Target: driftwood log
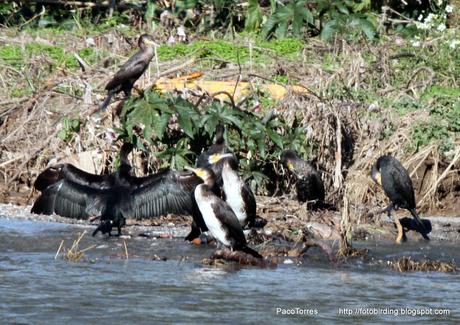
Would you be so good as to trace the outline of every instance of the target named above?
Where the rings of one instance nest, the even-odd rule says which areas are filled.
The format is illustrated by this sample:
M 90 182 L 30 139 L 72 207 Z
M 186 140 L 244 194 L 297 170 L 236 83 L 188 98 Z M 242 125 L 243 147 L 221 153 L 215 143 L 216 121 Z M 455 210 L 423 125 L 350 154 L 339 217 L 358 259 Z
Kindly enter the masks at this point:
M 273 246 L 265 247 L 263 251 L 261 251 L 262 255 L 267 255 L 264 259 L 253 257 L 253 256 L 240 251 L 220 250 L 215 251 L 209 259 L 204 259 L 201 263 L 208 265 L 224 265 L 228 262 L 234 262 L 240 265 L 263 267 L 273 267 L 284 262 L 287 258 L 285 257 L 298 258 L 302 257 L 311 247 L 319 247 L 325 254 L 331 263 L 336 263 L 336 258 L 332 251 L 332 248 L 325 242 L 314 240 L 309 240 L 294 247 L 283 246 L 279 247 Z

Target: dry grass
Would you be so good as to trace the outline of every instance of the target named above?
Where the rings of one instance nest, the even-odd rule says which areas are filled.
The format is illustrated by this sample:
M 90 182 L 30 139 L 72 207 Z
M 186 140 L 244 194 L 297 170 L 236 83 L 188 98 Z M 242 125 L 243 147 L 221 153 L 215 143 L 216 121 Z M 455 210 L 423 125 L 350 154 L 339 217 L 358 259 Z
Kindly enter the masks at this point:
M 62 259 L 72 262 L 79 262 L 85 255 L 84 253 L 89 250 L 95 247 L 96 247 L 96 245 L 92 245 L 86 248 L 82 249 L 81 250 L 79 246 L 80 242 L 87 232 L 85 230 L 84 232 L 80 234 L 76 240 L 75 240 L 70 248 L 67 248 L 64 246 L 65 244 L 63 239 L 56 253 L 55 258 L 56 259 L 61 255 Z M 126 253 L 127 255 L 127 250 Z
M 449 273 L 458 271 L 456 265 L 454 262 L 445 262 L 434 260 L 426 260 L 428 259 L 418 261 L 412 260 L 412 257 L 402 257 L 400 259 L 388 262 L 389 266 L 394 270 L 400 272 L 407 272 L 422 271 L 427 272 L 432 271 Z

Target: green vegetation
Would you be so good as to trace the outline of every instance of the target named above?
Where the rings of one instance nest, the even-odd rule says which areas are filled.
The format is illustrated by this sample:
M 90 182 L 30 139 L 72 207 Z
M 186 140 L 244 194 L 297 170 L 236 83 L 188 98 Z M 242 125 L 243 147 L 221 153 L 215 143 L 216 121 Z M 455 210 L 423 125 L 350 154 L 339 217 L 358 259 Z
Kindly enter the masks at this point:
M 153 91 L 146 91 L 143 98 L 132 98 L 124 106 L 121 116 L 123 125 L 119 132 L 121 138 L 136 145 L 140 149 L 144 150 L 148 147 L 155 156 L 162 159 L 165 164 L 180 169 L 187 165 L 193 165 L 198 154 L 211 143 L 217 124 L 224 123 L 227 127 L 227 140 L 230 146 L 239 156 L 245 179 L 253 179 L 257 186 L 261 186 L 269 179 L 259 171 L 271 168 L 272 162 L 278 160 L 282 150 L 287 147 L 296 149 L 303 153 L 310 147 L 305 142 L 305 131 L 302 127 L 291 128 L 281 116 L 274 116 L 272 112 L 259 116 L 247 111 L 236 109 L 227 104 L 222 105 L 216 102 L 200 109 L 190 102 L 171 95 L 162 96 Z
M 62 141 L 67 142 L 71 140 L 74 134 L 80 132 L 80 126 L 81 124 L 79 120 L 75 119 L 64 118 L 62 122 L 63 123 L 63 127 L 59 130 L 58 135 L 58 136 Z
M 182 61 L 190 57 L 196 58 L 192 70 L 212 71 L 218 63 L 235 72 L 240 67 L 246 79 L 249 65 L 255 73 L 281 84 L 295 84 L 300 80 L 327 103 L 346 103 L 358 108 L 360 117 L 381 123 L 382 111 L 389 112 L 395 120 L 417 115 L 410 127 L 403 149 L 412 154 L 436 140 L 441 152 L 449 154 L 460 132 L 460 63 L 460 28 L 447 28 L 451 12 L 457 13 L 460 8 L 449 8 L 446 2 L 431 2 L 430 8 L 416 8 L 400 10 L 407 19 L 403 22 L 395 22 L 391 14 L 384 16 L 372 8 L 370 0 L 350 1 L 250 1 L 243 7 L 239 1 L 211 0 L 174 1 L 174 6 L 164 7 L 164 3 L 149 1 L 147 7 L 117 12 L 111 17 L 106 17 L 104 10 L 70 10 L 61 7 L 38 16 L 39 10 L 17 2 L 19 11 L 6 4 L 0 5 L 3 22 L 14 27 L 6 31 L 14 36 L 23 33 L 29 41 L 0 44 L 0 63 L 11 79 L 6 78 L 8 97 L 21 97 L 35 93 L 41 84 L 59 74 L 78 74 L 80 68 L 74 52 L 95 68 L 109 62 L 114 69 L 131 53 L 110 53 L 110 47 L 87 46 L 87 39 L 107 33 L 112 37 L 134 41 L 143 30 L 131 27 L 134 18 L 144 17 L 161 44 L 157 49 L 160 63 L 173 60 Z M 266 175 L 270 175 L 270 162 L 277 160 L 281 150 L 288 146 L 297 150 L 305 156 L 317 155 L 318 139 L 305 142 L 308 118 L 304 119 L 300 108 L 287 119 L 287 114 L 266 119 L 272 108 L 279 109 L 280 105 L 267 94 L 256 89 L 240 110 L 210 101 L 203 107 L 197 107 L 185 100 L 148 91 L 140 98 L 133 98 L 123 107 L 121 134 L 122 138 L 152 152 L 166 164 L 179 168 L 192 163 L 201 150 L 211 142 L 215 126 L 219 121 L 228 125 L 228 140 L 235 151 L 241 153 L 241 165 L 247 178 L 253 179 L 259 185 L 266 181 Z M 76 97 L 84 95 L 81 84 L 66 81 L 54 87 L 52 91 Z M 58 137 L 69 142 L 80 127 L 75 120 L 66 120 Z M 174 36 L 179 23 L 183 25 L 190 42 L 167 44 L 168 36 Z M 375 138 L 388 141 L 398 130 L 397 123 L 389 123 Z M 170 14 L 169 23 L 162 22 L 159 16 L 167 10 Z M 93 89 L 100 90 L 100 79 L 90 81 Z
M 261 40 L 249 38 L 248 42 L 241 39 L 234 41 L 215 40 L 209 41 L 198 41 L 188 44 L 161 45 L 158 49 L 158 55 L 160 60 L 164 61 L 194 55 L 203 59 L 210 58 L 216 58 L 236 63 L 240 62 L 242 64 L 248 62 L 250 58 L 249 49 L 251 41 L 253 48 L 252 60 L 256 63 L 269 62 L 273 61 L 273 57 L 278 56 L 287 59 L 299 59 L 301 49 L 306 45 L 298 39 L 285 39 L 269 42 Z
M 24 49 L 17 45 L 0 45 L 0 62 L 6 64 L 17 67 L 21 66 L 25 63 L 37 58 L 41 57 L 47 60 L 51 65 L 51 69 L 55 69 L 59 67 L 63 67 L 73 69 L 79 67 L 77 60 L 72 53 L 67 53 L 63 46 L 47 45 L 32 42 L 26 44 Z M 92 48 L 84 48 L 76 52 L 85 60 L 90 63 L 96 62 L 96 51 Z

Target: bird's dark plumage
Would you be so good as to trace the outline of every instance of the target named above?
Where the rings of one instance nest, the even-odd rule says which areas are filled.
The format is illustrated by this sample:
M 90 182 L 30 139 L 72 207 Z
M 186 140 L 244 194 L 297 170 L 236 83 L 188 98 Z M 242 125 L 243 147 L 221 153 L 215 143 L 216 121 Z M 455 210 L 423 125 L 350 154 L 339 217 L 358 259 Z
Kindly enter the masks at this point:
M 144 177 L 136 177 L 129 174 L 131 167 L 123 160 L 126 155 L 122 155 L 122 164 L 117 172 L 106 175 L 96 175 L 85 172 L 69 164 L 61 165 L 56 169 L 49 168 L 37 177 L 36 186 L 42 193 L 35 203 L 32 209 L 33 213 L 50 214 L 55 213 L 65 217 L 86 219 L 91 216 L 100 217 L 101 221 L 128 218 L 144 219 L 171 213 L 192 215 L 194 222 L 198 228 L 204 231 L 205 225 L 194 202 L 193 191 L 198 184 L 202 183 L 201 179 L 191 172 L 166 169 L 155 174 Z M 120 220 L 113 224 L 122 224 Z
M 108 94 L 106 98 L 99 108 L 100 111 L 106 108 L 110 102 L 111 98 L 116 94 L 122 91 L 124 92 L 126 96 L 130 96 L 134 84 L 141 76 L 147 68 L 154 55 L 154 41 L 152 36 L 144 34 L 139 37 L 138 43 L 140 50 L 126 61 L 119 70 L 107 84 L 105 88 L 107 90 Z
M 311 163 L 300 159 L 295 151 L 291 150 L 286 150 L 282 153 L 281 160 L 282 164 L 296 176 L 297 180 L 296 187 L 297 193 L 297 197 L 300 202 L 304 202 L 316 200 L 318 204 L 315 206 L 319 206 L 324 202 L 325 196 L 325 192 L 324 185 L 319 172 Z
M 387 209 L 388 213 L 393 209 L 403 208 L 409 210 L 417 222 L 421 231 L 422 236 L 426 239 L 429 239 L 427 235 L 427 230 L 416 211 L 416 207 L 415 196 L 411 179 L 407 171 L 397 159 L 389 155 L 385 155 L 378 158 L 371 171 L 371 178 L 382 187 L 386 195 L 390 199 L 391 203 Z
M 133 149 L 133 145 L 129 143 L 122 144 L 120 151 L 120 167 L 118 171 L 114 173 L 103 175 L 92 174 L 82 170 L 70 164 L 60 164 L 49 167 L 44 171 L 38 175 L 34 183 L 34 188 L 42 192 L 49 186 L 63 179 L 71 181 L 78 184 L 98 189 L 105 189 L 110 188 L 116 185 L 127 185 L 127 183 L 136 182 L 142 183 L 144 178 L 140 178 L 138 182 L 137 178 L 130 175 L 131 169 L 132 169 L 128 161 L 128 156 Z

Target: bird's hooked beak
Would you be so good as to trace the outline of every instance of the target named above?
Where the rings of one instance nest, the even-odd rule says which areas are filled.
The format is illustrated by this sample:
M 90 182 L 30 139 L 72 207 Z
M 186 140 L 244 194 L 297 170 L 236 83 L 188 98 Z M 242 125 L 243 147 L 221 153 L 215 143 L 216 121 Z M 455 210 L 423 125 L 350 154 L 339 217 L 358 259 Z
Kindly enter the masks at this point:
M 377 183 L 381 186 L 382 186 L 381 177 L 381 175 L 380 171 L 377 171 L 376 176 L 375 174 L 375 179 Z
M 199 177 L 203 179 L 203 178 L 206 174 L 205 170 L 201 168 L 195 168 L 187 166 L 186 165 L 185 170 L 192 171 L 194 173 Z
M 230 153 L 222 154 L 216 153 L 218 154 L 214 154 L 210 156 L 209 155 L 208 161 L 210 164 L 214 164 L 221 160 L 222 159 L 227 157 L 231 157 L 234 155 Z
M 290 161 L 288 161 L 286 165 L 287 165 L 288 170 L 292 171 L 294 170 L 294 166 L 292 162 Z
M 146 45 L 151 46 L 157 46 L 157 44 L 153 41 L 149 39 L 145 39 L 144 42 Z
M 381 174 L 380 170 L 379 170 L 374 166 L 372 169 L 371 173 L 371 177 L 375 183 L 376 182 L 379 186 L 382 186 Z

